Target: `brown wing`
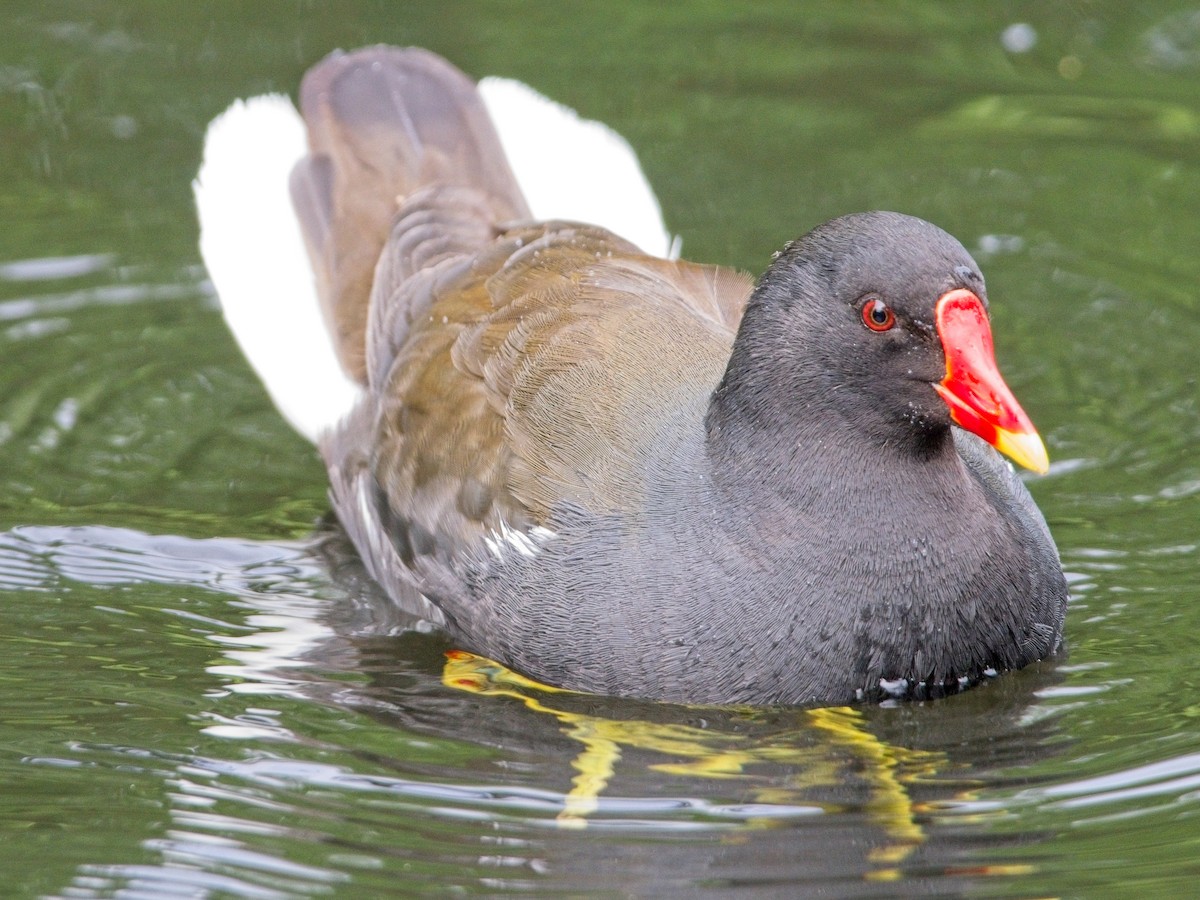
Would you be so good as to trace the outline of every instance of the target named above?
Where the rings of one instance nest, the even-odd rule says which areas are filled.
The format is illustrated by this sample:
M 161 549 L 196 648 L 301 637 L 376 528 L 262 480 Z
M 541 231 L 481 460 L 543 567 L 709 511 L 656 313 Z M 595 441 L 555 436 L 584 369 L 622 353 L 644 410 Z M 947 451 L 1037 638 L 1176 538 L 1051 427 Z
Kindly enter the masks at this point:
M 390 509 L 391 527 L 411 532 L 401 538 L 402 556 L 443 549 L 447 556 L 510 528 L 522 531 L 542 522 L 564 500 L 596 512 L 636 507 L 644 491 L 642 462 L 665 428 L 697 426 L 727 361 L 735 326 L 752 285 L 749 278 L 730 270 L 650 258 L 604 229 L 566 223 L 551 223 L 507 231 L 491 247 L 470 257 L 449 257 L 407 278 L 392 299 L 423 314 L 398 323 L 403 336 L 378 401 L 371 468 L 380 501 Z M 405 216 L 398 223 L 392 242 L 403 241 Z
M 646 448 L 663 446 L 664 430 L 698 422 L 725 365 L 751 280 L 728 270 L 655 259 L 603 229 L 578 224 L 504 225 L 529 214 L 472 81 L 425 50 L 370 48 L 325 59 L 307 75 L 301 92 L 311 151 L 293 175 L 293 193 L 326 312 L 344 367 L 369 388 L 366 402 L 323 443 L 337 513 L 377 577 L 394 590 L 419 558 L 447 559 L 509 529 L 525 531 L 566 501 L 599 512 L 637 505 L 643 493 Z

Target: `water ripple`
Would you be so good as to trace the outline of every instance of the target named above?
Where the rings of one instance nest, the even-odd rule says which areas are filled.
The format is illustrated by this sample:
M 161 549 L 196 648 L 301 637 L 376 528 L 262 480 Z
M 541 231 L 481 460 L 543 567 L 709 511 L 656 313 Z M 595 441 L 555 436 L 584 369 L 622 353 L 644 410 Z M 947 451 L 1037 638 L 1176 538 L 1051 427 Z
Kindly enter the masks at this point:
M 1169 795 L 1181 800 L 1189 799 L 1188 792 L 1200 787 L 1200 753 L 1193 753 L 1100 776 L 1048 785 L 1017 795 L 1018 799 L 1039 802 L 1051 801 L 1054 805 L 1065 809 L 1098 805 L 1156 796 Z M 1191 800 L 1200 799 L 1192 795 Z

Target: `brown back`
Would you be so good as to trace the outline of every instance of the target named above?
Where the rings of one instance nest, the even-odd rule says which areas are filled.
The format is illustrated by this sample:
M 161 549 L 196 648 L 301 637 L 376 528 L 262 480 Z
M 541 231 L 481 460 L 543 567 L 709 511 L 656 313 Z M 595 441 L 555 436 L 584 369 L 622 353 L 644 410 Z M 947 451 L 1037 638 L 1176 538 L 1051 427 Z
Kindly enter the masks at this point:
M 670 429 L 695 435 L 726 361 L 752 280 L 736 271 L 648 257 L 632 244 L 599 227 L 563 222 L 529 223 L 527 210 L 473 84 L 449 64 L 425 51 L 374 48 L 324 60 L 305 79 L 301 97 L 313 151 L 294 173 L 294 192 L 343 366 L 368 387 L 368 402 L 322 447 L 330 468 L 339 516 L 364 542 L 386 532 L 407 568 L 482 547 L 489 535 L 545 522 L 565 502 L 596 511 L 630 509 L 644 497 L 645 460 L 675 439 Z

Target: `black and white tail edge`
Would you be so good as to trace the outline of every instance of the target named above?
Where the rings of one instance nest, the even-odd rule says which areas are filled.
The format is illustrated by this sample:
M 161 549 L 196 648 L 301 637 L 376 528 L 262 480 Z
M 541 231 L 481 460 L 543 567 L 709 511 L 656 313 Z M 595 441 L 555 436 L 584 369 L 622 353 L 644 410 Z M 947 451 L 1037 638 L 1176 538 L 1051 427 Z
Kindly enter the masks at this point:
M 340 369 L 319 307 L 310 264 L 291 203 L 287 180 L 293 166 L 307 151 L 303 122 L 290 100 L 283 95 L 267 95 L 237 101 L 208 125 L 202 163 L 193 187 L 200 225 L 200 250 L 228 326 L 280 413 L 301 434 L 313 442 L 354 408 L 363 390 Z M 517 81 L 487 77 L 479 88 L 534 218 L 583 221 L 604 226 L 654 255 L 677 259 L 681 244 L 667 232 L 658 202 L 629 143 L 603 123 L 588 120 Z

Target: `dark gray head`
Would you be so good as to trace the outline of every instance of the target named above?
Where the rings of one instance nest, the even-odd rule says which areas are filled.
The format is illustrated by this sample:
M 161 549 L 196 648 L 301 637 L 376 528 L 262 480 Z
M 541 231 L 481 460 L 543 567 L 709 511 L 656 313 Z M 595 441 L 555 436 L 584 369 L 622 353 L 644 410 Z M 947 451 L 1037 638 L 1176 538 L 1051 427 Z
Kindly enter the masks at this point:
M 748 304 L 727 373 L 718 393 L 737 393 L 741 404 L 778 426 L 819 408 L 825 422 L 833 415 L 850 420 L 876 442 L 909 441 L 916 445 L 949 433 L 950 409 L 932 386 L 946 375 L 946 357 L 937 330 L 938 299 L 957 288 L 967 289 L 986 305 L 986 289 L 977 264 L 955 238 L 925 220 L 890 212 L 870 212 L 835 218 L 785 246 L 762 277 Z

